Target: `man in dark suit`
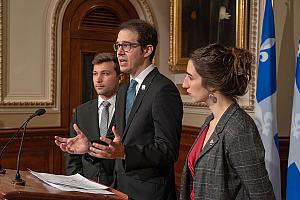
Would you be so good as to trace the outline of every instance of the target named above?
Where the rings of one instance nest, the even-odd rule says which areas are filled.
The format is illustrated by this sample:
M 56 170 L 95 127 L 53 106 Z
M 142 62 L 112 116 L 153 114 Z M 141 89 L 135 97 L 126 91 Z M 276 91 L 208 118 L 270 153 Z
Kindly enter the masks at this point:
M 179 150 L 183 110 L 180 95 L 174 83 L 158 72 L 158 70 L 152 63 L 158 41 L 156 30 L 149 24 L 141 20 L 131 20 L 122 24 L 114 48 L 117 54 L 121 71 L 130 74 L 130 84 L 122 85 L 118 91 L 116 105 L 116 129 L 112 129 L 115 135 L 115 140 L 102 139 L 110 145 L 107 147 L 95 143 L 91 149 L 91 155 L 104 158 L 116 158 L 116 174 L 115 187 L 119 190 L 128 194 L 130 199 L 159 200 L 176 199 L 174 173 L 174 164 L 178 158 Z M 134 87 L 135 91 L 133 104 L 131 109 L 129 104 L 130 89 L 133 82 L 136 82 Z
M 89 149 L 89 154 L 95 157 L 101 158 L 116 159 L 114 187 L 128 195 L 130 199 L 143 200 L 170 200 L 176 199 L 174 164 L 178 158 L 180 141 L 183 110 L 182 102 L 178 91 L 174 83 L 160 73 L 152 63 L 158 41 L 156 30 L 149 24 L 141 20 L 131 20 L 122 24 L 114 48 L 117 54 L 121 71 L 130 74 L 130 82 L 121 86 L 118 91 L 116 102 L 116 127 L 112 129 L 115 137 L 113 140 L 102 137 L 100 139 L 108 144 L 108 146 L 95 143 Z M 57 138 L 59 143 L 72 153 L 81 153 L 85 151 L 86 144 L 86 140 L 79 140 L 72 144 L 66 144 L 65 138 Z M 78 135 L 84 135 L 81 130 L 76 129 Z
M 114 124 L 114 118 L 113 116 L 115 108 L 115 100 L 120 78 L 120 70 L 116 56 L 109 53 L 100 53 L 95 56 L 92 62 L 93 66 L 93 80 L 94 88 L 98 95 L 98 98 L 87 102 L 79 106 L 74 113 L 70 129 L 70 137 L 73 138 L 77 135 L 72 124 L 76 124 L 80 129 L 86 133 L 86 136 L 89 141 L 99 140 L 101 135 L 108 137 L 113 138 L 113 133 L 111 132 L 111 128 Z M 109 186 L 113 182 L 114 159 L 93 159 L 88 154 L 82 155 L 65 153 L 66 163 L 66 170 L 68 175 L 79 173 L 88 178 Z M 109 102 L 108 111 L 108 121 L 103 120 L 108 127 L 108 132 L 106 128 L 102 134 L 101 132 L 102 115 L 104 107 L 102 103 L 104 101 Z

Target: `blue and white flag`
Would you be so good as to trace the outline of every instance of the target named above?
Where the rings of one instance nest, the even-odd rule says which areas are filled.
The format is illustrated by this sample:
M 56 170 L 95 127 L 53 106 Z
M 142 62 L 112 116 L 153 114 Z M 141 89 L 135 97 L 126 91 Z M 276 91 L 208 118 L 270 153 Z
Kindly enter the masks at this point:
M 297 56 L 296 73 L 294 91 L 293 103 L 292 120 L 291 124 L 290 145 L 289 150 L 288 167 L 287 178 L 286 199 L 289 200 L 300 200 L 300 144 L 300 41 L 299 39 Z
M 276 59 L 275 36 L 274 18 L 271 0 L 266 0 L 261 35 L 260 57 L 259 59 L 257 81 L 255 109 L 255 121 L 259 131 L 265 150 L 265 161 L 267 170 L 272 183 L 274 192 L 277 200 L 281 200 L 281 181 L 280 168 L 279 147 L 277 125 L 276 98 L 276 92 L 277 88 L 276 83 Z

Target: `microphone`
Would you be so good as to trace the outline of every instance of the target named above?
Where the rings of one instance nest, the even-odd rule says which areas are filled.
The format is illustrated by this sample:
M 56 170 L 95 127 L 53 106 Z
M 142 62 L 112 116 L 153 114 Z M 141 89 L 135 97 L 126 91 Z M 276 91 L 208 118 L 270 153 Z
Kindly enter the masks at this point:
M 7 147 L 12 141 L 19 133 L 20 131 L 24 126 L 25 124 L 27 127 L 28 122 L 33 118 L 36 116 L 44 115 L 43 114 L 47 111 L 44 109 L 40 109 L 36 110 L 33 114 L 29 116 L 29 118 L 25 121 L 23 123 L 19 128 L 17 131 L 10 139 L 5 145 L 2 149 L 0 153 L 0 174 L 5 174 L 6 172 L 6 170 L 2 167 L 1 163 L 2 159 L 2 156 L 4 152 Z M 25 132 L 25 128 L 23 131 L 22 138 L 22 142 L 23 140 L 23 139 Z M 19 151 L 20 153 L 20 150 Z
M 20 185 L 25 186 L 25 180 L 22 179 L 20 174 L 19 171 L 19 167 L 21 156 L 22 149 L 23 145 L 24 138 L 26 131 L 27 126 L 30 120 L 36 116 L 40 116 L 47 112 L 46 111 L 45 109 L 39 109 L 35 111 L 35 113 L 31 115 L 25 123 L 22 134 L 21 141 L 18 154 L 17 161 L 17 169 L 15 179 L 11 182 L 15 185 Z
M 40 116 L 46 113 L 46 110 L 42 108 L 37 110 L 36 110 L 34 114 L 33 113 L 33 117 L 38 116 Z

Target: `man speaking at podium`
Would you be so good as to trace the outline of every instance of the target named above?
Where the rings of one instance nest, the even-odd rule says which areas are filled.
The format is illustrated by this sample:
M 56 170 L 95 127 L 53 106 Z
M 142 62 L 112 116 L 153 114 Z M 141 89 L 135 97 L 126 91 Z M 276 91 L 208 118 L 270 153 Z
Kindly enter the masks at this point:
M 117 94 L 115 115 L 116 119 L 116 126 L 112 129 L 115 137 L 112 141 L 104 137 L 99 138 L 109 146 L 93 143 L 89 148 L 81 148 L 85 142 L 78 142 L 78 140 L 68 144 L 68 139 L 64 138 L 56 137 L 56 144 L 62 148 L 72 153 L 79 153 L 88 151 L 90 155 L 101 158 L 116 159 L 114 188 L 128 195 L 129 199 L 142 200 L 172 200 L 176 199 L 174 164 L 178 159 L 183 110 L 180 95 L 176 87 L 173 82 L 161 74 L 158 70 L 152 63 L 158 41 L 157 33 L 153 26 L 138 19 L 125 22 L 121 24 L 119 33 L 116 42 L 113 46 L 116 51 L 121 71 L 130 74 L 130 83 L 125 84 L 120 86 Z M 78 139 L 88 132 L 86 132 L 75 127 Z

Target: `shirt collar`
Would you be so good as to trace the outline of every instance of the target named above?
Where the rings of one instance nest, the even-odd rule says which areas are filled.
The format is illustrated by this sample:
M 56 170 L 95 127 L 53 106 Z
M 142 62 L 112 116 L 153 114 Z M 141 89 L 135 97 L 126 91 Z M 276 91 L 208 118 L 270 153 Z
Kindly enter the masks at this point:
M 102 99 L 100 95 L 98 95 L 98 109 L 100 107 L 102 102 L 104 101 L 108 101 L 113 107 L 115 105 L 116 97 L 116 95 L 112 96 L 110 99 L 106 100 Z
M 149 73 L 153 70 L 155 66 L 152 64 L 150 65 L 139 74 L 134 80 L 136 80 L 138 83 L 138 85 L 141 85 L 144 80 Z M 130 81 L 131 80 L 134 78 L 130 77 Z

